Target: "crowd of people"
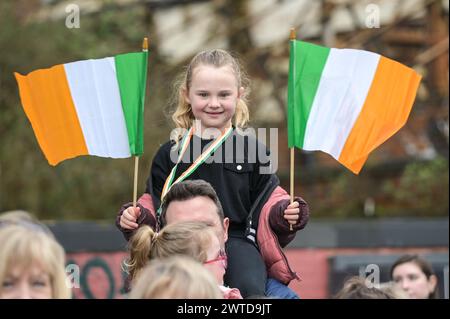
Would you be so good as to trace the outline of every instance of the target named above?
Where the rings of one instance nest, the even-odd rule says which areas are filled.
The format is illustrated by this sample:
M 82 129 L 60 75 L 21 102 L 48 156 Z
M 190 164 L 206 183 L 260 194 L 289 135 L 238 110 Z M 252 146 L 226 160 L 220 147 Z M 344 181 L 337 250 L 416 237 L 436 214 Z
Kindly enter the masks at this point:
M 124 232 L 129 241 L 129 257 L 123 264 L 128 273 L 127 298 L 209 299 L 243 299 L 240 289 L 224 285 L 224 276 L 229 262 L 225 246 L 228 236 L 228 223 L 212 186 L 201 180 L 190 180 L 175 184 L 168 194 L 169 202 L 165 205 L 161 215 L 162 224 L 157 232 L 145 223 L 132 233 Z M 64 249 L 57 241 L 47 226 L 37 220 L 31 215 L 21 210 L 0 214 L 0 299 L 64 299 L 71 298 L 71 289 L 66 277 Z M 437 278 L 430 263 L 425 259 L 417 255 L 403 255 L 394 262 L 390 270 L 390 281 L 379 286 L 369 285 L 363 277 L 352 277 L 344 283 L 342 289 L 331 298 L 340 299 L 434 299 L 439 298 Z M 298 298 L 298 295 L 283 295 L 288 285 L 279 284 L 283 289 L 275 289 L 266 281 L 266 292 L 262 295 L 253 295 L 245 298 Z M 191 215 L 183 213 L 191 210 L 196 213 Z M 117 219 L 120 227 L 121 213 Z

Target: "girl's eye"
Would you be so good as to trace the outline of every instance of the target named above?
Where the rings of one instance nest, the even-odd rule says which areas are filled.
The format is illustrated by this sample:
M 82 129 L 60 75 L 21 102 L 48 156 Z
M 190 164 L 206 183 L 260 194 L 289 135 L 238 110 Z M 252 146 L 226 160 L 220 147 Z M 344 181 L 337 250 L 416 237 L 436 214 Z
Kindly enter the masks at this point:
M 230 96 L 230 93 L 222 93 L 221 92 L 220 97 L 225 97 L 223 98 Z
M 204 92 L 202 92 L 197 94 L 201 97 L 207 97 L 208 95 L 208 93 Z

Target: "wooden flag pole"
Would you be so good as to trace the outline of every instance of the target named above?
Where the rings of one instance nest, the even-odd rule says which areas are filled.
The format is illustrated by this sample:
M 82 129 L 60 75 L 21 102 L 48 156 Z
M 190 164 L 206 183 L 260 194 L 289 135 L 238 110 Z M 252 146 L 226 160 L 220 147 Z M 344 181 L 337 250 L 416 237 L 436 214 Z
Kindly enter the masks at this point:
M 292 204 L 294 200 L 294 162 L 295 156 L 294 147 L 290 148 L 290 203 Z M 290 41 L 292 41 L 296 39 L 296 33 L 294 28 L 290 28 Z M 290 228 L 290 231 L 294 231 L 293 230 L 292 224 L 289 224 Z M 292 52 L 289 53 L 292 54 Z
M 137 156 L 135 156 L 135 160 L 134 175 L 134 179 L 133 196 L 133 207 L 136 207 L 137 197 L 137 189 L 138 173 L 138 169 L 139 157 Z
M 137 188 L 138 176 L 138 172 L 139 156 L 135 156 L 134 176 L 133 196 L 133 207 L 136 207 L 137 199 Z M 142 50 L 143 52 L 147 52 L 148 50 L 148 38 L 146 37 L 144 37 L 142 45 Z

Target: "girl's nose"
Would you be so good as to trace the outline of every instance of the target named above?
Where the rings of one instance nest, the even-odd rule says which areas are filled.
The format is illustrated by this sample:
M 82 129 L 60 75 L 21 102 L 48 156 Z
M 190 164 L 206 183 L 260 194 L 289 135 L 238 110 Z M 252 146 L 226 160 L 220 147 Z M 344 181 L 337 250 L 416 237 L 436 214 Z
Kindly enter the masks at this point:
M 220 107 L 220 105 L 219 101 L 217 97 L 211 97 L 209 105 L 211 107 Z

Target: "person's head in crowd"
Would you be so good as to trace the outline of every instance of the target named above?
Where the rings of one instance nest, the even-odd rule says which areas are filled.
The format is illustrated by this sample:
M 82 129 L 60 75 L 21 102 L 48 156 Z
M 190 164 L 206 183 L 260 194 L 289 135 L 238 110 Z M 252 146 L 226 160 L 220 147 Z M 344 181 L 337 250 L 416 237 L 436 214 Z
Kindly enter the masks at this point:
M 167 258 L 159 259 L 155 259 L 143 269 L 138 278 L 129 295 L 130 299 L 222 299 L 222 294 L 219 289 L 216 281 L 210 272 L 205 269 L 200 263 L 187 256 L 173 256 Z
M 396 299 L 395 296 L 389 293 L 375 287 L 370 287 L 366 284 L 365 279 L 356 276 L 352 277 L 345 282 L 342 289 L 333 297 L 336 299 Z
M 401 257 L 392 265 L 390 275 L 391 273 L 391 278 L 397 286 L 404 290 L 412 299 L 439 299 L 437 283 L 437 278 L 430 263 L 417 255 L 409 255 L 409 254 Z
M 34 216 L 28 212 L 23 210 L 12 210 L 10 211 L 6 211 L 0 214 L 0 226 L 10 224 L 17 224 L 22 225 L 26 227 L 32 228 L 46 232 L 49 236 L 54 237 L 53 233 L 50 230 L 45 224 L 41 222 Z
M 217 236 L 217 233 L 212 225 L 204 222 L 180 222 L 165 226 L 159 233 L 154 232 L 151 227 L 145 225 L 140 227 L 129 241 L 129 248 L 130 258 L 125 264 L 128 268 L 131 279 L 134 282 L 145 265 L 151 260 L 158 258 L 164 258 L 176 255 L 183 255 L 188 256 L 201 263 L 213 274 L 216 279 L 218 285 L 223 285 L 223 278 L 227 264 L 226 255 Z
M 161 204 L 161 227 L 177 222 L 188 221 L 203 221 L 214 225 L 222 245 L 226 242 L 228 235 L 229 219 L 225 217 L 220 201 L 214 189 L 211 184 L 203 180 L 186 180 L 172 186 Z
M 388 282 L 380 283 L 379 288 L 382 291 L 390 295 L 391 295 L 396 299 L 410 299 L 409 295 L 399 287 L 394 283 L 394 282 L 390 281 Z
M 5 221 L 21 221 L 38 222 L 38 220 L 32 215 L 28 212 L 23 210 L 9 210 L 11 211 L 6 211 L 1 213 L 0 216 L 0 222 Z
M 65 263 L 65 253 L 63 248 L 54 238 L 47 233 L 48 229 L 40 228 L 39 224 L 29 223 L 11 223 L 1 221 L 0 226 L 0 298 L 7 299 L 63 299 L 71 297 L 71 292 L 66 282 Z

